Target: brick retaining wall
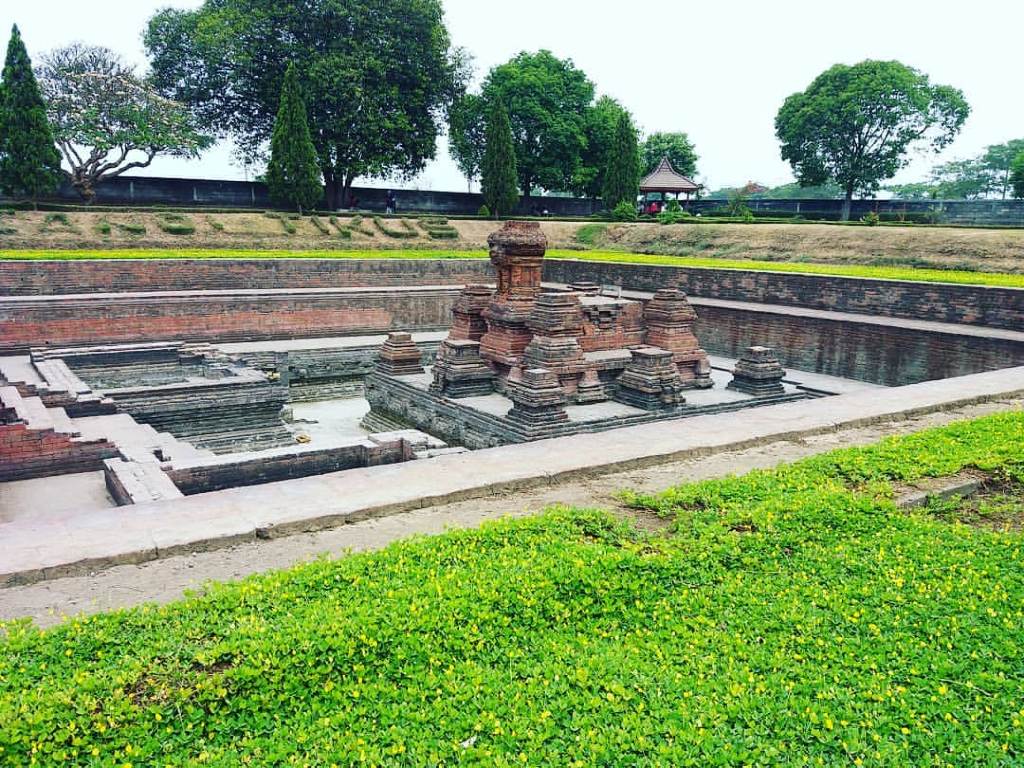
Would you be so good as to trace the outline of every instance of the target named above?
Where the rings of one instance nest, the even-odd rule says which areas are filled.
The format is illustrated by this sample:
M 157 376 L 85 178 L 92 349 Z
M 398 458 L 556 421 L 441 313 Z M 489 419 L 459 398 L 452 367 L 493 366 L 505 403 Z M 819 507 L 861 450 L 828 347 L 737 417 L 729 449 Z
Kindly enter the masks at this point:
M 54 475 L 97 471 L 102 469 L 104 460 L 118 455 L 116 447 L 106 440 L 85 440 L 56 432 L 52 429 L 33 429 L 22 423 L 0 425 L 0 482 L 29 479 Z
M 709 353 L 736 358 L 750 345 L 774 346 L 785 366 L 835 376 L 891 386 L 897 386 L 1024 365 L 1024 342 L 976 333 L 957 333 L 953 328 L 939 332 L 901 325 L 898 321 L 887 323 L 824 317 L 819 313 L 809 316 L 782 308 L 728 307 L 696 299 L 693 303 L 699 317 L 695 330 L 702 345 Z
M 692 296 L 726 300 L 794 306 L 831 311 L 870 314 L 947 323 L 961 323 L 1013 330 L 1024 330 L 1024 289 L 783 273 L 728 269 L 657 266 L 564 260 L 545 260 L 544 280 L 564 284 L 580 281 L 619 285 L 628 290 L 653 291 L 663 287 L 679 287 Z
M 450 310 L 459 289 L 439 287 L 423 289 L 366 290 L 253 291 L 233 293 L 189 292 L 154 294 L 102 294 L 73 297 L 17 297 L 0 299 L 0 354 L 23 353 L 29 346 L 124 343 L 169 340 L 200 341 L 236 341 L 310 337 L 379 334 L 392 330 L 423 331 L 440 330 L 450 325 Z
M 459 285 L 469 282 L 494 282 L 493 269 L 487 259 L 440 259 L 418 260 L 391 259 L 216 259 L 0 261 L 0 296 L 27 296 L 134 291 L 173 291 L 230 289 L 282 289 Z
M 1024 329 L 1024 289 L 724 269 L 624 264 L 549 259 L 544 266 L 544 280 L 561 283 L 587 280 L 601 284 L 615 284 L 631 290 L 652 291 L 665 286 L 679 286 L 692 296 L 954 323 L 962 323 L 1014 330 Z M 487 260 L 428 260 L 234 259 L 226 260 L 190 259 L 186 260 L 0 261 L 0 296 L 27 296 L 128 291 L 154 291 L 432 286 L 494 281 L 493 270 Z

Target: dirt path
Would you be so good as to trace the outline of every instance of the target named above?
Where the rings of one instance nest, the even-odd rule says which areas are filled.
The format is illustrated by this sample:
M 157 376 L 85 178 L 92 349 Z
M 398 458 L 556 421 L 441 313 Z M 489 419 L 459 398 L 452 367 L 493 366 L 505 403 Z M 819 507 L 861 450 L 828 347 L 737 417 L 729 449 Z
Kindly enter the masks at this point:
M 500 517 L 529 515 L 554 504 L 606 508 L 624 515 L 634 515 L 619 504 L 615 493 L 625 488 L 648 492 L 660 491 L 681 482 L 742 473 L 752 469 L 769 467 L 840 447 L 869 444 L 889 435 L 900 434 L 1000 411 L 1024 407 L 1024 400 L 1003 400 L 895 422 L 842 431 L 642 469 L 606 475 L 547 488 L 423 509 L 319 532 L 257 542 L 206 553 L 196 553 L 134 565 L 115 567 L 89 576 L 58 579 L 27 586 L 0 590 L 0 620 L 29 617 L 40 626 L 52 626 L 71 614 L 90 614 L 149 602 L 164 603 L 180 598 L 186 590 L 200 588 L 204 582 L 232 580 L 263 571 L 287 567 L 322 555 L 339 556 L 348 551 L 374 550 L 409 536 L 441 533 L 448 528 L 472 527 Z M 657 528 L 661 521 L 646 519 L 639 522 Z

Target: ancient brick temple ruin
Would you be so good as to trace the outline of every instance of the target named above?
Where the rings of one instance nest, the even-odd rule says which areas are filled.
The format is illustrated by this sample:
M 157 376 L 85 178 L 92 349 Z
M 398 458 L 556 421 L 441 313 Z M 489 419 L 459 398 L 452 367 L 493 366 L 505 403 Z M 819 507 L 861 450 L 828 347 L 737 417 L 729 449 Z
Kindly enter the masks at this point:
M 490 258 L 497 275 L 496 289 L 476 284 L 466 286 L 453 307 L 451 332 L 441 344 L 430 373 L 420 371 L 406 334 L 392 334 L 384 346 L 377 369 L 367 380 L 366 391 L 372 410 L 364 424 L 379 429 L 412 426 L 472 448 L 518 442 L 583 431 L 596 431 L 662 418 L 720 411 L 809 396 L 809 392 L 786 391 L 780 367 L 751 362 L 736 375 L 746 377 L 734 388 L 713 390 L 712 368 L 693 329 L 697 316 L 684 293 L 672 287 L 659 290 L 645 300 L 603 293 L 598 285 L 544 286 L 541 279 L 547 241 L 537 222 L 509 221 L 489 238 Z

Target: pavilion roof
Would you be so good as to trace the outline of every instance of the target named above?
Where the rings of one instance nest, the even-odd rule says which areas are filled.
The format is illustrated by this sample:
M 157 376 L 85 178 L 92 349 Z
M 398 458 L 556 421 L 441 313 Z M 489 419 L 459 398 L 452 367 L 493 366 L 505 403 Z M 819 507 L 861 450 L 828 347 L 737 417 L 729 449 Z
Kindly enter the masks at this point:
M 656 169 L 640 182 L 640 192 L 696 192 L 700 186 L 691 179 L 677 172 L 672 166 L 668 157 L 664 157 Z

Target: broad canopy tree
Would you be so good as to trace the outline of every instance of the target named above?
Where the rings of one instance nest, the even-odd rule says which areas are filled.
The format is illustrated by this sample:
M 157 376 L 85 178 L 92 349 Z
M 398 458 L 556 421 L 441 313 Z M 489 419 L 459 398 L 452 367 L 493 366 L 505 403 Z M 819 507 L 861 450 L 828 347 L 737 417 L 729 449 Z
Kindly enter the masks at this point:
M 982 199 L 997 188 L 997 179 L 980 157 L 971 159 L 955 159 L 935 166 L 931 171 L 932 195 L 937 199 Z
M 961 91 L 950 86 L 931 84 L 927 75 L 895 61 L 867 61 L 851 66 L 837 64 L 817 77 L 807 89 L 786 99 L 776 118 L 776 134 L 781 144 L 782 158 L 790 163 L 801 185 L 817 185 L 832 179 L 844 189 L 843 219 L 848 221 L 853 193 L 875 191 L 883 180 L 893 177 L 908 161 L 907 154 L 911 146 L 925 144 L 937 152 L 952 142 L 969 114 L 970 109 Z
M 641 173 L 644 177 L 654 171 L 664 157 L 668 157 L 673 167 L 678 173 L 692 178 L 696 174 L 698 157 L 691 141 L 685 132 L 656 132 L 647 137 L 641 147 Z
M 1012 184 L 1010 177 L 1014 161 L 1024 150 L 1024 139 L 1016 139 L 1000 144 L 988 146 L 980 159 L 984 166 L 993 175 L 992 186 L 993 191 L 998 191 L 1004 200 Z
M 492 104 L 499 100 L 505 107 L 510 119 L 515 150 L 519 187 L 526 199 L 536 187 L 552 190 L 570 190 L 579 170 L 582 154 L 587 145 L 586 114 L 594 99 L 594 84 L 569 60 L 558 59 L 549 51 L 543 50 L 536 53 L 523 52 L 508 62 L 492 69 L 483 83 L 479 97 L 461 100 L 458 121 L 451 126 L 453 157 L 463 170 L 479 167 L 484 151 L 480 126 L 485 125 Z
M 148 167 L 158 154 L 193 158 L 210 145 L 210 138 L 201 133 L 193 117 L 184 106 L 161 95 L 142 79 L 112 51 L 103 47 L 73 44 L 44 55 L 39 71 L 39 78 L 57 145 L 68 167 L 71 184 L 87 201 L 95 198 L 95 187 L 104 180 L 119 176 L 132 169 Z
M 151 60 L 154 80 L 166 95 L 188 104 L 221 137 L 232 137 L 241 156 L 248 161 L 262 162 L 271 133 L 287 64 L 294 61 L 301 77 L 313 137 L 331 208 L 342 206 L 356 177 L 412 176 L 434 157 L 439 130 L 453 102 L 464 89 L 466 61 L 462 52 L 451 47 L 439 0 L 305 0 L 299 3 L 283 3 L 278 0 L 207 0 L 196 10 L 165 9 L 151 18 L 144 41 Z
M 585 112 L 584 130 L 586 141 L 570 191 L 584 197 L 596 199 L 602 196 L 605 186 L 606 172 L 612 158 L 610 154 L 615 146 L 616 136 L 620 121 L 624 117 L 632 128 L 632 118 L 628 111 L 616 100 L 608 96 L 602 96 Z
M 60 180 L 60 156 L 57 151 L 41 93 L 29 57 L 16 24 L 12 29 L 0 83 L 0 188 L 5 194 L 26 196 L 35 203 L 39 197 L 56 190 Z

